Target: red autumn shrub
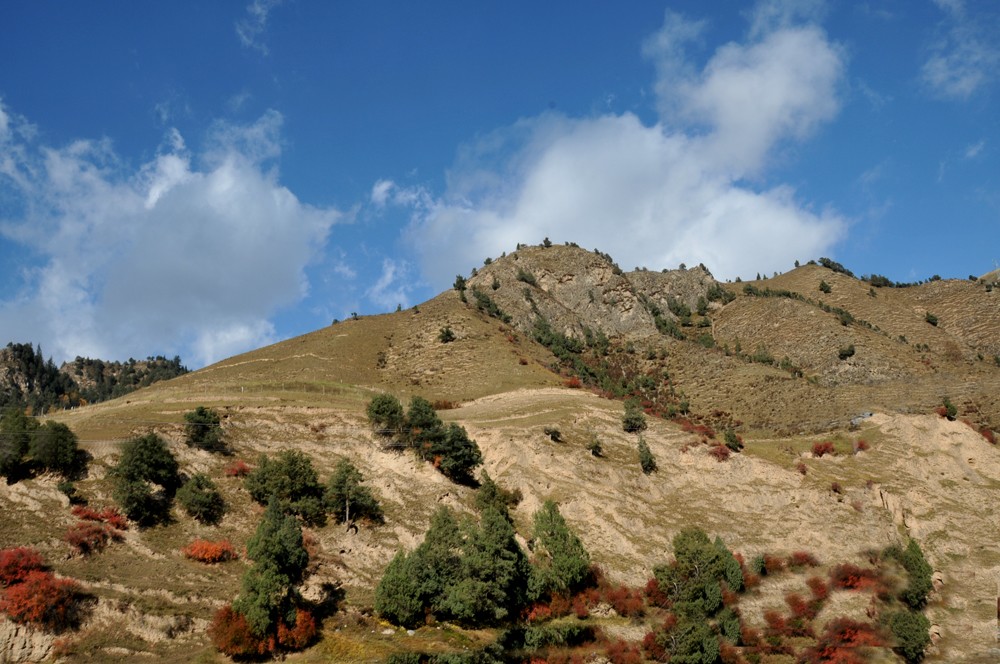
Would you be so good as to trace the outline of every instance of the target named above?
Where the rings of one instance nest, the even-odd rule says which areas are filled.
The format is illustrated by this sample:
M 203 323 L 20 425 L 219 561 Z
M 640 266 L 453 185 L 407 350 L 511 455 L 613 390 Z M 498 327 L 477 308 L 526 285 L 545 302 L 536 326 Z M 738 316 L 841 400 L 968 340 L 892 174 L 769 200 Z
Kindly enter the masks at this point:
M 0 597 L 0 611 L 8 615 L 14 622 L 25 623 L 53 631 L 58 631 L 71 625 L 76 597 L 79 591 L 78 583 L 69 579 L 57 579 L 51 573 L 38 570 L 34 570 L 27 573 L 21 582 L 7 588 Z
M 568 388 L 574 389 L 578 389 L 582 387 L 582 384 L 580 378 L 576 376 L 572 376 L 565 381 L 564 382 L 564 386 Z
M 127 519 L 117 508 L 111 507 L 107 507 L 99 511 L 84 505 L 76 505 L 71 509 L 72 514 L 82 520 L 108 524 L 113 527 L 120 530 L 126 530 L 128 527 Z
M 836 494 L 842 494 L 843 490 L 841 485 L 840 484 L 840 483 L 835 481 L 831 485 L 831 491 Z
M 738 649 L 723 639 L 720 641 L 719 648 L 719 658 L 722 664 L 742 664 L 746 661 L 742 657 Z
M 832 586 L 839 589 L 858 590 L 866 589 L 874 587 L 878 584 L 878 573 L 873 569 L 859 567 L 850 563 L 846 563 L 837 566 L 830 572 L 830 581 Z
M 831 621 L 817 641 L 816 645 L 803 651 L 799 660 L 802 664 L 863 664 L 870 660 L 863 648 L 880 646 L 884 643 L 873 625 L 842 617 Z
M 569 598 L 565 596 L 556 594 L 552 596 L 549 604 L 553 618 L 562 617 L 567 615 L 570 613 L 572 605 Z
M 315 638 L 317 631 L 317 625 L 315 619 L 310 612 L 297 607 L 294 627 L 288 627 L 283 621 L 279 621 L 277 635 L 278 644 L 288 650 L 303 650 Z
M 646 655 L 647 659 L 658 661 L 664 661 L 667 655 L 665 647 L 660 643 L 656 632 L 647 632 L 642 641 L 642 648 Z
M 579 594 L 573 598 L 572 605 L 572 610 L 575 616 L 579 619 L 585 619 L 589 617 L 589 605 L 584 595 Z
M 656 578 L 650 578 L 644 588 L 648 604 L 662 608 L 670 608 L 672 602 L 667 595 L 660 587 Z
M 802 462 L 798 462 L 796 466 L 797 471 L 802 475 L 806 475 L 808 471 L 807 465 Z
M 767 625 L 765 632 L 766 636 L 787 636 L 789 631 L 787 620 L 778 610 L 766 610 L 763 616 Z
M 42 571 L 45 566 L 40 554 L 33 549 L 26 547 L 17 547 L 9 549 L 0 550 L 0 587 L 9 586 L 23 581 L 31 571 Z
M 729 459 L 731 452 L 727 446 L 719 444 L 714 446 L 709 450 L 709 454 L 713 456 L 719 462 L 727 461 Z
M 238 556 L 232 544 L 227 540 L 211 541 L 200 539 L 196 539 L 181 551 L 187 558 L 208 564 L 223 562 L 236 559 Z
M 251 468 L 244 460 L 235 460 L 225 467 L 224 472 L 225 476 L 241 478 L 246 476 L 251 472 Z
M 531 606 L 526 617 L 527 621 L 535 623 L 548 621 L 552 616 L 552 612 L 550 606 L 544 603 L 538 603 Z
M 982 435 L 984 439 L 992 445 L 996 445 L 996 438 L 994 432 L 990 428 L 986 427 L 982 427 L 979 431 L 980 435 Z
M 812 455 L 818 458 L 828 454 L 835 455 L 834 443 L 828 441 L 818 443 L 814 443 L 812 447 Z
M 791 611 L 794 618 L 798 618 L 806 620 L 811 620 L 816 617 L 819 606 L 812 602 L 807 602 L 806 599 L 797 593 L 788 593 L 785 597 L 785 601 Z
M 524 366 L 528 365 L 529 362 L 527 358 L 521 357 L 518 359 L 519 365 Z
M 793 568 L 810 567 L 817 567 L 819 562 L 814 555 L 809 552 L 803 551 L 794 551 L 788 558 L 788 565 Z
M 819 576 L 812 576 L 807 580 L 807 584 L 813 597 L 817 600 L 821 601 L 826 599 L 829 594 L 829 588 L 826 582 Z
M 625 617 L 637 617 L 643 615 L 644 611 L 644 603 L 640 591 L 630 589 L 625 586 L 620 586 L 616 588 L 610 588 L 605 591 L 605 599 L 620 616 Z
M 855 453 L 863 451 L 867 451 L 870 447 L 868 443 L 864 439 L 859 439 L 854 445 L 854 449 Z
M 944 418 L 948 417 L 948 409 L 944 406 L 939 406 L 934 409 L 935 413 Z
M 67 529 L 63 539 L 72 546 L 81 555 L 102 551 L 112 539 L 121 539 L 121 533 L 107 524 L 90 521 L 79 521 L 78 523 Z
M 764 566 L 767 574 L 774 574 L 785 569 L 785 560 L 778 556 L 770 554 L 764 554 L 763 558 L 764 562 Z
M 621 639 L 608 645 L 605 653 L 612 664 L 641 664 L 643 657 L 639 646 L 627 643 Z
M 226 605 L 216 613 L 211 624 L 208 629 L 208 634 L 216 648 L 222 653 L 231 657 L 249 657 L 269 654 L 274 651 L 276 645 L 273 638 L 260 638 L 253 634 L 244 616 L 233 609 L 231 605 Z

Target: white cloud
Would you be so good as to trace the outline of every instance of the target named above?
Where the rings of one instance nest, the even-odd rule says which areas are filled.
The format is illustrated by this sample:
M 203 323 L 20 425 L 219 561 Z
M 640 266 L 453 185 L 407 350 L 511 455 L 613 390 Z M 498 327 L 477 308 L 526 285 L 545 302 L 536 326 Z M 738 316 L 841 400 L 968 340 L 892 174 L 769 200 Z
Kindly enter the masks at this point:
M 981 154 L 986 145 L 986 140 L 980 140 L 979 142 L 967 146 L 964 152 L 965 159 L 973 159 Z
M 970 16 L 962 0 L 934 0 L 936 4 L 946 15 L 939 27 L 942 33 L 930 46 L 930 53 L 921 70 L 922 79 L 934 94 L 940 97 L 964 100 L 992 82 L 1000 65 L 1000 49 L 997 45 L 1000 33 L 995 16 Z
M 751 187 L 748 181 L 761 181 L 776 145 L 805 138 L 837 114 L 845 56 L 816 25 L 779 26 L 744 43 L 722 45 L 699 71 L 684 56 L 684 46 L 700 36 L 701 26 L 668 12 L 663 29 L 646 42 L 644 51 L 657 65 L 661 121 L 650 126 L 631 113 L 574 119 L 551 113 L 528 119 L 487 136 L 463 150 L 448 176 L 446 192 L 436 199 L 412 191 L 414 216 L 407 239 L 421 255 L 423 271 L 435 286 L 444 287 L 460 265 L 474 265 L 485 256 L 494 256 L 520 242 L 537 242 L 545 236 L 607 251 L 624 266 L 672 267 L 703 262 L 718 276 L 727 277 L 785 269 L 798 257 L 820 255 L 842 236 L 847 222 L 834 211 L 813 209 L 799 201 L 790 187 L 783 185 Z
M 266 29 L 270 13 L 273 9 L 281 4 L 283 0 L 253 0 L 246 8 L 247 15 L 235 23 L 235 30 L 243 46 L 259 51 L 263 55 L 269 55 L 268 46 L 261 39 Z
M 382 263 L 382 271 L 375 284 L 370 287 L 365 294 L 369 299 L 387 310 L 398 306 L 409 307 L 409 294 L 412 282 L 409 278 L 409 265 L 404 261 L 396 261 L 385 257 Z
M 271 111 L 247 127 L 217 123 L 207 153 L 192 156 L 175 130 L 169 132 L 159 154 L 135 170 L 121 164 L 108 141 L 78 141 L 60 149 L 21 142 L 16 171 L 33 177 L 0 181 L 0 192 L 20 201 L 25 214 L 0 220 L 0 234 L 35 251 L 42 259 L 16 296 L 0 302 L 0 327 L 15 336 L 40 343 L 59 358 L 81 355 L 108 358 L 179 353 L 195 367 L 274 340 L 274 329 L 268 319 L 278 308 L 298 302 L 309 289 L 303 271 L 324 244 L 331 225 L 341 217 L 336 210 L 306 206 L 279 182 L 273 160 L 279 153 L 280 115 Z
M 384 208 L 392 191 L 396 186 L 392 180 L 383 179 L 378 181 L 373 185 L 370 197 L 372 203 L 378 208 Z

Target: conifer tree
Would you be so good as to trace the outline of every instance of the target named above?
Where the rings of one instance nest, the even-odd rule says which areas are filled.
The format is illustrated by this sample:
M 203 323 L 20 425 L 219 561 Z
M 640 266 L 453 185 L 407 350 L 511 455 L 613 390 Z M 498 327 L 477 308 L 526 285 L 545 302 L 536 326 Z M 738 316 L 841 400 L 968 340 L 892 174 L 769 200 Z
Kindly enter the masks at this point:
M 364 479 L 360 472 L 349 460 L 342 459 L 338 463 L 328 484 L 324 498 L 328 508 L 334 515 L 337 521 L 343 523 L 350 523 L 359 518 L 367 518 L 373 521 L 380 522 L 383 517 L 381 508 L 378 501 L 369 488 L 363 484 Z
M 302 580 L 309 557 L 303 545 L 301 528 L 296 518 L 283 512 L 277 500 L 271 500 L 265 512 L 263 518 L 247 545 L 247 556 L 255 563 L 242 577 L 240 595 L 233 604 L 233 609 L 244 617 L 255 636 L 262 637 L 270 633 L 280 619 L 294 623 L 295 606 L 299 598 L 296 587 Z
M 531 594 L 533 598 L 541 598 L 557 594 L 567 595 L 581 588 L 588 578 L 590 563 L 589 555 L 580 540 L 568 527 L 555 502 L 547 500 L 534 516 L 533 538 L 535 555 L 531 579 Z

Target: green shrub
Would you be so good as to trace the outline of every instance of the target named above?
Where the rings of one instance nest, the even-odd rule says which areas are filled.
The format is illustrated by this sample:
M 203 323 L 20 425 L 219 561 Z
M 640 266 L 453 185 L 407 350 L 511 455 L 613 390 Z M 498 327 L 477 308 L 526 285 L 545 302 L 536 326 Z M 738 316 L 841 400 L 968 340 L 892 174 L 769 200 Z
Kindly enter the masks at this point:
M 645 474 L 649 474 L 657 470 L 657 465 L 654 457 L 650 449 L 644 439 L 640 435 L 638 442 L 638 452 L 641 469 Z
M 449 343 L 455 340 L 456 336 L 453 330 L 448 326 L 440 328 L 438 338 L 441 343 Z
M 838 352 L 838 356 L 840 360 L 845 360 L 851 357 L 855 354 L 855 348 L 853 344 L 841 348 Z
M 832 288 L 825 280 L 821 280 L 819 287 L 820 291 L 827 294 L 831 293 Z
M 532 286 L 537 286 L 537 280 L 531 272 L 519 267 L 516 276 L 517 280 L 528 284 Z
M 119 461 L 110 473 L 114 481 L 113 496 L 128 518 L 142 525 L 150 525 L 166 519 L 169 515 L 170 504 L 181 483 L 176 460 L 163 439 L 153 433 L 128 440 L 122 444 Z
M 33 464 L 41 470 L 59 473 L 65 477 L 71 476 L 79 471 L 84 464 L 84 454 L 78 447 L 76 435 L 63 423 L 52 421 L 47 421 L 33 432 L 28 448 L 28 454 Z
M 379 435 L 388 436 L 398 433 L 403 429 L 405 419 L 404 410 L 398 398 L 390 394 L 382 393 L 372 398 L 367 407 L 366 411 L 369 422 Z
M 637 400 L 632 399 L 625 402 L 625 408 L 622 420 L 622 426 L 624 431 L 630 433 L 641 432 L 647 428 L 646 417 Z
M 261 504 L 268 504 L 275 499 L 283 511 L 300 516 L 305 523 L 312 525 L 324 525 L 326 518 L 326 508 L 323 501 L 323 491 L 310 457 L 297 450 L 286 450 L 279 453 L 274 460 L 262 454 L 256 468 L 245 477 L 245 487 L 255 501 Z
M 895 640 L 894 650 L 908 663 L 920 662 L 923 658 L 925 650 L 930 643 L 930 622 L 924 614 L 904 609 L 889 614 L 885 621 Z
M 188 515 L 205 524 L 214 524 L 220 521 L 225 511 L 225 504 L 221 494 L 212 480 L 205 474 L 199 473 L 191 476 L 181 487 L 177 493 L 177 499 Z
M 925 315 L 926 322 L 933 326 L 938 326 L 938 320 L 937 316 L 928 311 Z
M 208 451 L 215 452 L 224 452 L 226 448 L 223 438 L 220 418 L 216 412 L 203 406 L 199 406 L 193 411 L 188 412 L 183 416 L 186 422 L 185 429 L 185 440 L 189 446 Z

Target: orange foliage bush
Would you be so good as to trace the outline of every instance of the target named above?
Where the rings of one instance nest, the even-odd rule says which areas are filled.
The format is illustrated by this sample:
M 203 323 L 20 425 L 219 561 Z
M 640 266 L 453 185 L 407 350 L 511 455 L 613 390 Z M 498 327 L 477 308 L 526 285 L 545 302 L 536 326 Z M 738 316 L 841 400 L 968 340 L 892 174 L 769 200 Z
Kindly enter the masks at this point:
M 565 381 L 564 382 L 564 386 L 568 388 L 574 389 L 578 389 L 582 387 L 582 383 L 579 377 L 575 376 L 572 376 Z
M 996 438 L 994 432 L 990 428 L 986 427 L 982 427 L 979 432 L 983 437 L 986 441 L 993 445 L 996 445 Z
M 250 466 L 243 460 L 235 460 L 225 467 L 224 472 L 225 476 L 230 477 L 236 477 L 241 478 L 247 476 L 252 470 Z
M 544 622 L 548 620 L 552 617 L 552 612 L 550 606 L 544 603 L 538 603 L 531 606 L 526 616 L 526 620 L 533 623 Z
M 315 638 L 317 631 L 317 625 L 315 619 L 310 612 L 297 607 L 294 627 L 289 627 L 281 620 L 278 625 L 277 638 L 279 645 L 288 650 L 302 650 Z
M 812 454 L 816 457 L 821 457 L 827 454 L 835 455 L 835 451 L 833 443 L 827 440 L 826 442 L 814 443 L 812 447 Z
M 26 547 L 17 547 L 9 549 L 0 550 L 0 586 L 4 587 L 22 582 L 30 572 L 43 570 L 45 566 L 40 554 L 33 549 Z
M 222 653 L 231 657 L 249 657 L 265 655 L 274 651 L 276 646 L 275 638 L 261 638 L 253 634 L 244 616 L 233 609 L 231 605 L 226 605 L 216 613 L 211 624 L 208 629 L 208 634 L 216 648 Z
M 764 560 L 764 566 L 767 574 L 773 574 L 781 571 L 785 569 L 785 560 L 778 556 L 770 554 L 764 554 L 763 558 Z
M 830 572 L 830 579 L 831 585 L 835 588 L 853 590 L 861 590 L 875 587 L 878 583 L 878 574 L 875 569 L 862 568 L 852 564 L 846 563 L 837 566 Z
M 874 626 L 842 617 L 833 620 L 828 624 L 814 647 L 806 649 L 801 655 L 799 661 L 803 664 L 862 664 L 868 661 L 867 653 L 862 649 L 868 647 L 877 647 L 883 645 L 883 640 Z
M 8 587 L 0 597 L 0 611 L 6 614 L 15 622 L 28 624 L 54 631 L 58 631 L 71 625 L 76 597 L 79 591 L 79 585 L 74 581 L 67 579 L 57 579 L 51 573 L 32 569 L 21 581 Z
M 196 539 L 181 551 L 187 558 L 205 563 L 215 563 L 224 562 L 238 558 L 238 556 L 232 544 L 227 540 L 215 541 L 211 541 L 200 539 Z
M 854 449 L 855 453 L 868 450 L 870 447 L 868 443 L 864 439 L 859 439 L 854 445 Z
M 584 595 L 581 594 L 574 597 L 572 604 L 572 610 L 575 616 L 579 619 L 585 619 L 589 617 L 589 605 Z

